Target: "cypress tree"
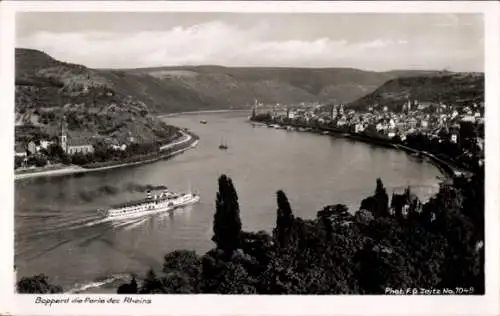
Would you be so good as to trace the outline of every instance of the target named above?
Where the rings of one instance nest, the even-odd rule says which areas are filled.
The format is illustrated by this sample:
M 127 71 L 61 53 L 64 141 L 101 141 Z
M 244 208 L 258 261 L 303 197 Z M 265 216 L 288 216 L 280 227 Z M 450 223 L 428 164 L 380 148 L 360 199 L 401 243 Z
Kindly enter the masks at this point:
M 213 227 L 214 235 L 212 239 L 216 244 L 218 248 L 222 250 L 229 255 L 235 250 L 239 248 L 240 244 L 241 230 L 242 226 L 239 213 L 238 197 L 236 191 L 230 178 L 223 174 L 219 179 L 219 190 L 216 197 L 216 211 L 214 217 L 214 222 Z
M 384 186 L 381 179 L 377 177 L 375 194 L 374 196 L 377 202 L 377 215 L 380 216 L 384 216 L 388 215 L 389 199 L 388 195 Z
M 292 227 L 294 217 L 288 200 L 285 194 L 281 189 L 277 193 L 277 202 L 278 206 L 277 213 L 277 222 L 276 226 L 275 235 L 277 241 L 280 247 L 286 247 L 288 242 Z

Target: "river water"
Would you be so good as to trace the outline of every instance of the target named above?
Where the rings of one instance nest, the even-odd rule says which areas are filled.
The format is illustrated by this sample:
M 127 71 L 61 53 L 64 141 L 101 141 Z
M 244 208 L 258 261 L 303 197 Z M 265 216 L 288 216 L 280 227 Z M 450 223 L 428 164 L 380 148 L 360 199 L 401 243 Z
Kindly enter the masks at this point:
M 149 268 L 160 269 L 165 253 L 178 249 L 194 250 L 201 254 L 211 248 L 212 225 L 218 176 L 224 172 L 232 178 L 239 195 L 242 223 L 245 230 L 265 230 L 269 232 L 274 227 L 276 216 L 275 192 L 282 188 L 289 198 L 294 214 L 304 218 L 313 218 L 324 205 L 338 203 L 346 204 L 352 212 L 357 210 L 362 199 L 374 193 L 376 177 L 381 177 L 389 195 L 410 185 L 415 193 L 424 200 L 437 191 L 441 173 L 435 166 L 405 153 L 337 137 L 251 126 L 246 120 L 249 113 L 228 112 L 185 114 L 164 118 L 169 124 L 188 128 L 201 137 L 197 147 L 171 159 L 150 164 L 75 176 L 36 178 L 18 181 L 15 185 L 15 263 L 18 269 L 18 278 L 43 273 L 67 290 L 87 287 L 108 282 L 132 272 L 143 273 Z M 117 203 L 144 197 L 144 185 L 165 185 L 175 192 L 193 189 L 201 194 L 200 203 L 179 212 L 113 223 L 101 220 L 94 210 Z M 228 151 L 221 151 L 218 147 L 222 140 L 229 145 Z M 208 124 L 200 124 L 200 120 L 207 120 Z

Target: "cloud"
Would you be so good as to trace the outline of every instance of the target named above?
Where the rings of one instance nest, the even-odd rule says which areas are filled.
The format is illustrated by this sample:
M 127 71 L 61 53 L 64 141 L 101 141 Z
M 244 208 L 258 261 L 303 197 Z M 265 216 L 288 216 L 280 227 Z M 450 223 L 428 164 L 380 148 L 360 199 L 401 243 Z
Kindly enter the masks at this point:
M 420 57 L 414 51 L 410 57 L 408 53 L 412 43 L 405 39 L 374 38 L 356 42 L 341 38 L 320 37 L 307 40 L 294 39 L 292 34 L 289 38 L 271 39 L 267 36 L 273 32 L 268 25 L 258 24 L 248 28 L 242 28 L 235 25 L 217 21 L 184 27 L 176 27 L 163 31 L 107 32 L 55 33 L 40 31 L 19 39 L 16 46 L 40 49 L 58 59 L 97 68 L 126 68 L 156 66 L 198 64 L 216 64 L 228 66 L 295 66 L 318 67 L 364 67 L 368 69 L 381 70 L 407 67 L 410 61 L 413 62 Z M 436 49 L 435 54 L 446 56 L 453 55 L 453 51 L 440 51 Z M 433 56 L 428 52 L 434 50 L 432 46 L 426 48 L 426 56 Z M 424 59 L 417 61 L 424 64 L 429 61 Z
M 381 48 L 389 46 L 394 44 L 394 42 L 390 40 L 385 40 L 377 39 L 372 41 L 358 44 L 360 47 L 365 48 Z

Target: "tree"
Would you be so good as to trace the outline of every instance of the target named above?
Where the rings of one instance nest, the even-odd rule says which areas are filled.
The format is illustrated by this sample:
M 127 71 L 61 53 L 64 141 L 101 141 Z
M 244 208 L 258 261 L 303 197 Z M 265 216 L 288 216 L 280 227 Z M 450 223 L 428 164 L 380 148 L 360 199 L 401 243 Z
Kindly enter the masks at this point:
M 137 294 L 138 292 L 138 286 L 136 281 L 135 276 L 132 276 L 132 279 L 130 283 L 123 284 L 117 288 L 117 294 Z
M 376 212 L 376 201 L 374 197 L 373 196 L 369 196 L 361 201 L 360 209 L 363 210 L 365 210 L 369 212 L 373 215 L 375 216 L 378 215 L 374 212 Z
M 39 154 L 35 154 L 35 155 L 30 156 L 27 161 L 28 165 L 33 165 L 37 167 L 42 167 L 46 165 L 47 163 L 47 162 L 46 158 Z
M 183 274 L 187 277 L 189 282 L 192 286 L 190 287 L 195 288 L 201 273 L 201 259 L 194 251 L 182 250 L 176 250 L 164 256 L 163 271 L 165 273 L 178 272 Z
M 277 213 L 277 221 L 275 231 L 275 238 L 277 242 L 279 247 L 285 248 L 288 244 L 294 218 L 289 202 L 285 194 L 281 189 L 277 193 L 277 202 L 278 206 Z
M 196 284 L 194 284 L 188 275 L 182 272 L 178 271 L 174 271 L 167 274 L 166 276 L 162 281 L 165 292 L 162 293 L 169 293 L 186 294 L 193 293 L 197 292 L 196 288 Z
M 216 211 L 214 217 L 214 222 L 213 227 L 214 235 L 212 239 L 216 244 L 218 248 L 222 250 L 229 256 L 231 255 L 233 251 L 239 248 L 240 244 L 241 230 L 242 226 L 239 211 L 238 197 L 231 179 L 225 175 L 221 175 L 218 182 L 219 186 L 219 190 L 216 197 Z
M 330 205 L 325 207 L 321 210 L 317 212 L 317 217 L 322 225 L 324 230 L 325 230 L 327 239 L 330 240 L 333 230 L 334 224 L 337 225 L 339 224 L 342 225 L 353 220 L 353 216 L 348 212 L 348 207 L 340 203 L 335 205 Z
M 16 169 L 21 167 L 24 161 L 24 158 L 19 156 L 15 156 L 15 167 Z
M 71 156 L 71 161 L 73 164 L 80 165 L 84 165 L 92 162 L 92 154 L 86 154 L 79 152 L 77 152 Z
M 43 274 L 38 274 L 32 277 L 23 277 L 17 284 L 17 291 L 20 293 L 36 293 L 40 294 L 59 293 L 63 292 L 62 286 L 52 284 L 48 282 L 48 277 Z
M 377 209 L 376 214 L 379 216 L 387 216 L 388 214 L 388 203 L 389 199 L 385 188 L 380 178 L 377 178 L 376 184 L 376 188 L 374 197 L 376 201 L 377 207 L 376 205 Z
M 58 144 L 53 143 L 49 144 L 46 151 L 49 158 L 57 158 L 62 159 L 63 156 L 66 155 L 66 154 L 62 148 L 59 144 Z
M 166 292 L 160 279 L 158 279 L 155 272 L 151 269 L 147 272 L 146 278 L 143 281 L 143 283 L 141 288 L 139 292 L 142 294 L 144 294 L 166 293 Z M 124 293 L 128 293 L 126 292 L 121 292 Z M 127 289 L 124 290 L 128 290 L 128 287 Z
M 406 198 L 405 194 L 397 194 L 393 193 L 391 201 L 391 207 L 394 211 L 394 217 L 400 220 L 404 219 L 402 211 L 404 206 L 406 202 Z

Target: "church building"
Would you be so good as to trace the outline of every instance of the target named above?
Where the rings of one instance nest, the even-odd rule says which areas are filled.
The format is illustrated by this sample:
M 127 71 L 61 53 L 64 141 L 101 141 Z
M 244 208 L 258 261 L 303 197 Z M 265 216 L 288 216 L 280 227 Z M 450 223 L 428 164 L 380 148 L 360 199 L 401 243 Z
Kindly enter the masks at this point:
M 59 139 L 59 143 L 61 147 L 66 154 L 71 155 L 78 153 L 88 154 L 94 152 L 94 148 L 91 142 L 90 138 L 82 136 L 78 137 L 70 136 L 68 133 L 68 129 L 65 120 L 61 124 L 61 133 Z

